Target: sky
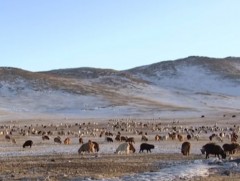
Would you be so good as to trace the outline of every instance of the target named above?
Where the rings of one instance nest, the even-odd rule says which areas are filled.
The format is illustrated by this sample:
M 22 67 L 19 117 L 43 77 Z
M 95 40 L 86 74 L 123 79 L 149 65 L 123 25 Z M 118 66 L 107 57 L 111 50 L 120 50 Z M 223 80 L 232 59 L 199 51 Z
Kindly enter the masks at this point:
M 146 65 L 167 60 L 173 60 L 190 56 L 204 56 L 220 58 L 231 56 L 240 57 L 240 0 L 203 0 L 199 1 L 193 0 L 112 0 L 13 0 L 0 0 L 0 67 L 14 67 L 32 71 L 41 71 L 64 68 L 92 67 L 99 68 L 108 68 L 118 70 L 124 70 L 138 66 Z

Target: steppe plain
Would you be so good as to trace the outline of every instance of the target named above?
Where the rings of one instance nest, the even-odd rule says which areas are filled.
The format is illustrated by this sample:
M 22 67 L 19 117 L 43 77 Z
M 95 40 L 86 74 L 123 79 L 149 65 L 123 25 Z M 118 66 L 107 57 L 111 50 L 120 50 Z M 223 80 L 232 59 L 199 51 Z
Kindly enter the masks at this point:
M 205 160 L 205 155 L 201 154 L 200 149 L 203 145 L 209 142 L 209 134 L 200 134 L 199 140 L 190 140 L 192 147 L 190 156 L 183 156 L 180 152 L 182 142 L 178 140 L 171 140 L 155 141 L 154 138 L 156 134 L 164 135 L 172 131 L 171 128 L 176 127 L 186 128 L 204 126 L 226 128 L 232 128 L 239 123 L 239 114 L 233 119 L 231 114 L 225 115 L 220 114 L 209 116 L 183 119 L 163 119 L 159 118 L 153 119 L 131 118 L 113 119 L 95 119 L 65 118 L 50 116 L 35 116 L 35 118 L 18 118 L 1 120 L 1 131 L 4 131 L 3 127 L 20 128 L 18 129 L 29 130 L 29 126 L 35 130 L 42 131 L 52 131 L 54 135 L 49 135 L 50 140 L 42 141 L 42 134 L 30 134 L 23 136 L 18 134 L 17 131 L 12 133 L 11 137 L 15 139 L 16 143 L 6 140 L 5 135 L 1 135 L 0 139 L 1 141 L 0 154 L 1 158 L 0 175 L 0 180 L 96 180 L 120 180 L 124 176 L 147 172 L 157 172 L 168 165 L 170 162 L 181 161 L 183 162 L 191 160 Z M 210 168 L 207 173 L 189 177 L 170 178 L 169 180 L 240 180 L 240 172 L 232 170 L 228 167 Z M 138 153 L 141 142 L 141 136 L 131 131 L 119 130 L 113 130 L 113 125 L 116 121 L 141 124 L 145 124 L 149 126 L 139 126 L 136 130 L 148 133 L 148 143 L 156 145 L 151 153 Z M 136 152 L 128 154 L 114 154 L 115 150 L 120 143 L 114 140 L 118 131 L 123 135 L 135 138 L 135 144 Z M 78 143 L 79 133 L 79 129 L 85 143 L 90 139 L 99 143 L 101 150 L 97 153 L 88 153 L 81 155 L 78 154 L 78 150 L 81 145 Z M 67 145 L 54 143 L 53 138 L 58 135 L 58 131 L 63 131 L 65 135 L 60 135 L 63 141 L 68 136 L 71 140 L 71 144 Z M 101 130 L 109 131 L 113 133 L 113 143 L 110 143 L 105 140 L 105 136 L 99 137 Z M 22 144 L 29 139 L 33 140 L 33 144 L 32 148 L 22 148 Z M 220 145 L 231 142 L 225 137 L 222 142 L 216 142 Z M 92 130 L 92 128 L 97 128 L 96 134 L 92 135 L 86 130 Z M 233 160 L 239 158 L 239 153 L 230 156 Z M 157 124 L 162 130 L 153 129 Z M 231 158 L 228 155 L 227 161 Z M 163 127 L 167 129 L 163 132 Z

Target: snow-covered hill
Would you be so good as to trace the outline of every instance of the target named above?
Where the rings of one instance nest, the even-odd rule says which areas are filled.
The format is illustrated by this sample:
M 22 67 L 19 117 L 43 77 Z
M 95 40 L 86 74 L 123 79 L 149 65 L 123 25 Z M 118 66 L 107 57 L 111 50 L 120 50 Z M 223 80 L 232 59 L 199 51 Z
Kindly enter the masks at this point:
M 14 68 L 0 68 L 0 116 L 14 113 L 33 114 L 47 114 L 88 117 L 110 117 L 133 116 L 149 117 L 174 116 L 188 116 L 205 114 L 228 113 L 240 113 L 240 58 L 229 57 L 224 59 L 218 59 L 203 57 L 188 57 L 188 58 L 171 61 L 167 61 L 135 68 L 123 71 L 118 71 L 106 69 L 86 68 L 66 69 L 54 70 L 46 72 L 31 72 Z

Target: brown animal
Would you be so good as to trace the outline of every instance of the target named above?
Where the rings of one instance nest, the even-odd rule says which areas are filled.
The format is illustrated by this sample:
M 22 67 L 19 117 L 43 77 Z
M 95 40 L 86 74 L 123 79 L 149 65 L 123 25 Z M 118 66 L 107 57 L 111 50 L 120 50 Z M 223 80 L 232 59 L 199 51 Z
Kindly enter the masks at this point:
M 184 155 L 189 156 L 190 152 L 191 145 L 190 142 L 184 142 L 182 145 L 181 149 L 181 153 Z
M 129 151 L 132 151 L 134 154 L 136 150 L 132 143 L 129 142 Z
M 13 138 L 11 138 L 12 143 L 16 144 L 16 140 Z
M 50 140 L 49 136 L 45 135 L 43 135 L 42 138 L 42 140 Z
M 133 143 L 135 143 L 134 137 L 130 137 L 126 139 L 126 142 Z
M 168 133 L 169 137 L 173 140 L 175 140 L 177 138 L 177 134 L 173 132 L 174 133 Z
M 68 136 L 64 141 L 65 146 L 66 145 L 68 145 L 72 142 L 70 142 L 70 138 Z
M 119 133 L 115 138 L 116 141 L 121 141 L 121 135 Z
M 81 136 L 79 139 L 79 144 L 83 144 L 83 138 Z
M 217 134 L 213 134 L 209 136 L 209 140 L 212 141 L 212 140 L 216 135 Z
M 180 142 L 184 141 L 183 140 L 183 135 L 179 134 L 178 133 L 177 137 Z
M 11 140 L 11 137 L 8 135 L 6 135 L 5 138 L 8 142 L 9 141 Z
M 141 141 L 148 141 L 148 139 L 146 135 L 142 135 Z
M 123 136 L 121 136 L 120 139 L 120 141 L 126 141 L 127 139 L 127 137 Z
M 234 131 L 231 135 L 231 142 L 237 142 L 238 136 Z
M 189 133 L 187 136 L 187 140 L 190 140 L 192 137 Z
M 105 132 L 105 136 L 113 136 L 113 132 L 112 134 L 109 130 L 109 132 Z
M 94 144 L 94 148 L 93 152 L 96 151 L 94 152 L 99 152 L 100 148 L 99 149 L 99 144 L 96 142 L 91 142 Z
M 88 143 L 86 143 L 82 144 L 78 151 L 79 155 L 80 154 L 83 152 L 93 153 L 95 151 L 94 147 L 95 147 L 94 143 L 90 140 L 89 139 Z
M 161 136 L 160 135 L 156 135 L 155 137 L 155 141 L 160 141 L 161 140 Z

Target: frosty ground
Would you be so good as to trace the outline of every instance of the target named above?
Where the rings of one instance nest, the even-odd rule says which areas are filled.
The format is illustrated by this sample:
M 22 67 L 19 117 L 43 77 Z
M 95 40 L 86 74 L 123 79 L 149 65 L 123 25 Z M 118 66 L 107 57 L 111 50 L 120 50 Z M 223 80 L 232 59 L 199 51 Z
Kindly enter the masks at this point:
M 71 136 L 71 145 L 57 144 L 53 142 L 53 137 L 48 141 L 43 141 L 41 136 L 28 136 L 18 137 L 16 144 L 6 141 L 3 135 L 0 137 L 1 141 L 0 152 L 1 161 L 0 174 L 2 180 L 180 180 L 209 179 L 213 180 L 226 179 L 239 179 L 240 166 L 237 161 L 233 161 L 239 157 L 239 153 L 232 156 L 223 161 L 219 160 L 214 157 L 208 160 L 205 159 L 205 155 L 201 155 L 200 148 L 209 141 L 208 135 L 201 137 L 199 141 L 195 140 L 191 140 L 192 147 L 190 156 L 188 157 L 181 155 L 180 150 L 182 142 L 169 140 L 158 142 L 154 141 L 155 132 L 148 134 L 149 138 L 148 144 L 155 144 L 155 149 L 152 150 L 152 153 L 138 153 L 141 142 L 142 143 L 140 135 L 128 135 L 135 137 L 135 142 L 136 153 L 127 155 L 121 155 L 113 154 L 120 143 L 115 141 L 111 143 L 106 142 L 104 137 L 101 138 L 97 135 L 96 137 L 90 136 L 83 137 L 84 141 L 93 140 L 100 144 L 100 151 L 95 154 L 89 154 L 79 155 L 77 152 L 80 146 L 78 142 L 78 137 Z M 45 124 L 51 123 L 55 124 L 60 123 L 74 124 L 76 121 L 80 122 L 97 121 L 97 119 L 78 119 L 74 118 L 70 119 L 55 117 L 42 117 L 41 120 L 38 116 L 38 119 L 2 120 L 1 125 L 12 125 L 18 123 L 18 125 Z M 220 126 L 232 126 L 238 123 L 238 119 L 222 118 L 222 116 L 217 116 L 206 119 L 196 118 L 179 119 L 180 123 L 184 126 L 208 125 L 213 127 L 216 123 Z M 34 143 L 33 148 L 22 148 L 22 143 L 28 139 L 32 139 Z M 102 124 L 107 126 L 107 120 L 98 120 Z M 169 120 L 161 120 L 164 125 L 172 122 Z M 219 145 L 230 141 L 224 139 L 224 142 L 218 142 Z M 144 120 L 139 118 L 139 122 Z

